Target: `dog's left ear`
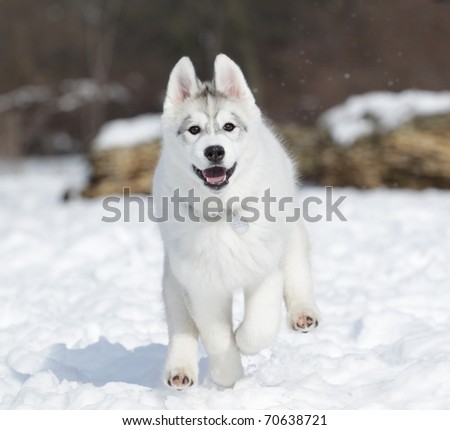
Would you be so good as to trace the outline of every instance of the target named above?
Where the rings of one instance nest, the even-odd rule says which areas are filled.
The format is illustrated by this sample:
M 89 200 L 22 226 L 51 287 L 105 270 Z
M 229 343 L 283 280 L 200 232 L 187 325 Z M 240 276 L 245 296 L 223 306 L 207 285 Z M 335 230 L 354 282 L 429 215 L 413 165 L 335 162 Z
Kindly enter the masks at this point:
M 215 58 L 214 69 L 215 73 L 214 78 L 214 82 L 217 90 L 225 94 L 230 97 L 248 101 L 254 104 L 255 100 L 242 72 L 238 65 L 225 54 L 220 54 Z

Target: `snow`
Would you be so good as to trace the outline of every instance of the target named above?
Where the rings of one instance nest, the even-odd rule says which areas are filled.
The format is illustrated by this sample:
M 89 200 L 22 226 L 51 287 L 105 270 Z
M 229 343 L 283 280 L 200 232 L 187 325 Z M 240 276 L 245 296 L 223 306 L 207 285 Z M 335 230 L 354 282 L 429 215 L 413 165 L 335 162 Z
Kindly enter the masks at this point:
M 24 108 L 35 103 L 46 103 L 50 101 L 52 97 L 52 91 L 46 86 L 28 85 L 0 95 L 0 112 L 2 113 L 15 108 Z
M 436 92 L 412 89 L 397 93 L 384 91 L 380 92 L 371 92 L 360 95 L 351 96 L 342 104 L 334 107 L 325 112 L 319 119 L 319 123 L 330 131 L 332 138 L 338 143 L 344 145 L 351 145 L 356 139 L 370 134 L 375 131 L 391 131 L 416 116 L 432 115 L 450 112 L 450 91 Z
M 139 224 L 135 205 L 131 223 L 103 223 L 102 199 L 62 202 L 61 196 L 68 187 L 80 185 L 88 167 L 78 157 L 42 161 L 30 160 L 16 166 L 0 165 L 0 407 L 6 409 L 402 409 L 447 409 L 450 402 L 450 264 L 450 191 L 373 190 L 335 189 L 334 195 L 348 195 L 341 209 L 348 221 L 308 223 L 313 250 L 312 256 L 317 299 L 323 315 L 323 322 L 313 334 L 292 333 L 284 323 L 276 344 L 256 356 L 243 358 L 246 376 L 231 389 L 219 389 L 209 380 L 204 352 L 200 361 L 201 385 L 186 392 L 173 391 L 162 385 L 160 376 L 167 348 L 167 337 L 161 295 L 162 246 L 156 225 L 149 221 Z M 325 192 L 317 187 L 305 187 L 300 194 L 322 196 Z M 237 296 L 236 322 L 242 317 L 242 299 Z
M 146 143 L 161 138 L 161 114 L 144 114 L 133 118 L 125 119 L 121 119 L 110 121 L 103 125 L 98 134 L 94 140 L 94 150 L 104 150 L 117 147 L 134 146 L 142 143 Z
M 127 89 L 122 85 L 116 82 L 111 82 L 101 85 L 92 79 L 86 78 L 79 79 L 67 79 L 60 82 L 57 91 L 47 86 L 27 85 L 6 93 L 0 94 L 0 112 L 6 112 L 13 109 L 26 108 L 33 105 L 46 105 L 50 106 L 54 103 L 57 110 L 64 112 L 69 112 L 96 101 L 123 103 L 129 99 L 129 94 Z
M 61 95 L 57 100 L 57 106 L 60 111 L 69 112 L 77 109 L 89 103 L 92 103 L 96 101 L 123 103 L 129 100 L 129 94 L 126 88 L 121 85 L 121 84 L 113 82 L 101 85 L 94 80 L 85 78 L 83 79 L 70 79 L 62 81 L 60 85 Z

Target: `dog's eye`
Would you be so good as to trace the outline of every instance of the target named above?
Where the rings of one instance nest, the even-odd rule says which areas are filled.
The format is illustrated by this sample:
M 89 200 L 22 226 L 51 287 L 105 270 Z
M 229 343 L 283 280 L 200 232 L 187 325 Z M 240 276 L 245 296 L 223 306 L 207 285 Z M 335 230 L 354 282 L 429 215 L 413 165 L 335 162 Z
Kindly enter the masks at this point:
M 187 130 L 193 135 L 195 135 L 199 133 L 200 131 L 200 127 L 196 126 L 192 126 Z
M 233 131 L 235 129 L 235 125 L 231 123 L 227 123 L 223 126 L 223 130 L 229 132 Z

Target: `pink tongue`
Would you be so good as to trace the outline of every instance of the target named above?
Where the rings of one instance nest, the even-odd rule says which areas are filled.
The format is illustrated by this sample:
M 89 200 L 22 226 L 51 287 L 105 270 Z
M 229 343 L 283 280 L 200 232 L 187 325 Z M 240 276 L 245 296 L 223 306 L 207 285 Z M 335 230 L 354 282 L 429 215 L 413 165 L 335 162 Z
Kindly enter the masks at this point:
M 217 184 L 222 182 L 225 181 L 226 177 L 226 169 L 223 167 L 216 166 L 209 168 L 202 171 L 202 173 L 207 182 L 211 184 Z

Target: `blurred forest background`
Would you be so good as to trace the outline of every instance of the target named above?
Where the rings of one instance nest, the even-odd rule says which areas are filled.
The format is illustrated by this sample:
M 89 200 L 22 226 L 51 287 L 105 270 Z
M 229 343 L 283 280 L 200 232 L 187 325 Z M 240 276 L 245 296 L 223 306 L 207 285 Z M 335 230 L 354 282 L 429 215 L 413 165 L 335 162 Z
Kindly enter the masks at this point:
M 177 60 L 186 54 L 192 58 L 201 79 L 211 79 L 213 60 L 217 53 L 225 52 L 241 65 L 264 112 L 278 123 L 313 124 L 321 113 L 352 95 L 374 90 L 400 91 L 409 88 L 442 90 L 450 88 L 450 5 L 448 1 L 426 0 L 369 1 L 363 0 L 203 0 L 199 1 L 177 0 L 0 0 L 0 155 L 45 154 L 85 152 L 104 121 L 116 118 L 131 117 L 141 113 L 160 111 L 169 72 Z

